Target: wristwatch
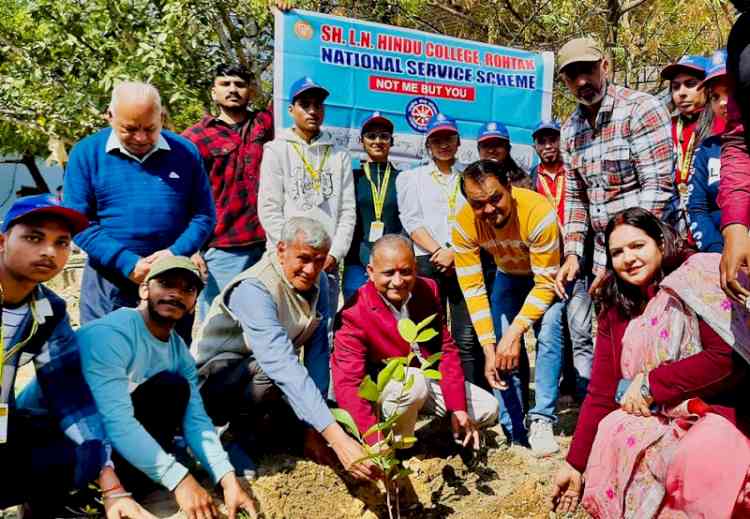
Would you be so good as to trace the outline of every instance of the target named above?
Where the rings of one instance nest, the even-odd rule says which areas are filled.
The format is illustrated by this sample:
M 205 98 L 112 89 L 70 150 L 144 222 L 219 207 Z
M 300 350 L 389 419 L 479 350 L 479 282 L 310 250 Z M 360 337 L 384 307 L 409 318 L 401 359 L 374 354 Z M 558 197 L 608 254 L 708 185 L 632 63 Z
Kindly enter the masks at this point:
M 646 402 L 650 404 L 653 400 L 650 390 L 649 382 L 648 378 L 648 374 L 646 373 L 643 378 L 640 388 L 640 393 L 643 398 Z

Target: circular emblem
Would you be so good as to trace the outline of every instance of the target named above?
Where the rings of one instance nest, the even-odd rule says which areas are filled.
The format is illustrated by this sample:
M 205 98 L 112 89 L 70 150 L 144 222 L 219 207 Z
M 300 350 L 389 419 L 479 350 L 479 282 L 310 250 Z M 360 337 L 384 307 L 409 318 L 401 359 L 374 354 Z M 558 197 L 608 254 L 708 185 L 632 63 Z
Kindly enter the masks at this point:
M 299 21 L 295 23 L 294 28 L 295 33 L 300 39 L 308 40 L 312 39 L 314 31 L 312 27 L 308 22 L 303 21 Z
M 405 116 L 409 125 L 416 131 L 420 133 L 426 133 L 427 129 L 427 124 L 434 115 L 439 112 L 438 108 L 435 102 L 428 98 L 422 97 L 418 97 L 413 99 L 407 104 Z

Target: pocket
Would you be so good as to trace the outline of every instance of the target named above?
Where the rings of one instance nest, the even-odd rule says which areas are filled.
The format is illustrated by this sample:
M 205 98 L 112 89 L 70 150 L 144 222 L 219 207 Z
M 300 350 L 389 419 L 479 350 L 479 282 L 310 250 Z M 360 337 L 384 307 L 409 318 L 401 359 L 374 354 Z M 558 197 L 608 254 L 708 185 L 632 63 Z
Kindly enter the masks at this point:
M 602 158 L 601 170 L 602 176 L 606 178 L 605 188 L 607 193 L 607 199 L 611 199 L 617 196 L 624 190 L 628 190 L 637 189 L 637 176 L 631 160 L 631 151 L 627 144 L 619 145 L 611 145 L 603 155 Z
M 232 153 L 237 149 L 238 145 L 232 141 L 226 140 L 228 141 L 222 141 L 220 145 L 212 146 L 209 152 L 211 156 L 215 159 L 223 157 Z

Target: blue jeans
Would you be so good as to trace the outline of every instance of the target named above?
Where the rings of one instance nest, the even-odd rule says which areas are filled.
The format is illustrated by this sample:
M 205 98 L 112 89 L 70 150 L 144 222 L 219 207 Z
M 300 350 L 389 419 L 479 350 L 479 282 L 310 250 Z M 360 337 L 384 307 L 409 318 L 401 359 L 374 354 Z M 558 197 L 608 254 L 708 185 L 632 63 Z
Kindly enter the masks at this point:
M 543 419 L 553 422 L 557 420 L 556 411 L 563 352 L 563 338 L 562 327 L 563 303 L 556 299 L 533 328 L 536 336 L 535 395 L 535 404 L 528 414 L 531 419 Z M 518 276 L 510 275 L 497 271 L 490 299 L 491 309 L 495 329 L 498 337 L 505 333 L 521 309 L 534 284 L 532 276 Z M 509 388 L 505 390 L 494 390 L 499 405 L 501 426 L 513 441 L 519 443 L 526 443 L 526 432 L 524 424 L 524 394 L 528 394 L 528 371 L 524 374 L 524 363 L 527 369 L 526 350 L 522 350 L 521 369 L 508 378 Z
M 345 304 L 357 290 L 367 282 L 369 278 L 365 267 L 359 264 L 345 264 L 342 287 Z
M 572 359 L 576 377 L 576 397 L 582 400 L 585 396 L 591 375 L 594 348 L 592 330 L 593 302 L 588 292 L 593 276 L 583 276 L 575 280 L 568 288 L 569 300 L 565 303 L 567 324 L 572 345 Z
M 200 295 L 198 305 L 198 317 L 202 321 L 207 314 L 214 299 L 233 278 L 259 261 L 265 251 L 265 243 L 258 243 L 246 247 L 221 249 L 212 247 L 202 254 L 208 270 L 208 278 L 205 286 Z

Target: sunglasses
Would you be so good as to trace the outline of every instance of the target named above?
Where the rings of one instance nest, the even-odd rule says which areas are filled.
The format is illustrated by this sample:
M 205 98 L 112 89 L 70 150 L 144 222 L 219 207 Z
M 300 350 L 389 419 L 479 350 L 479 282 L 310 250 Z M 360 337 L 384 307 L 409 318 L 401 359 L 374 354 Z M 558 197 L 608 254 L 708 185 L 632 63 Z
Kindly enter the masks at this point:
M 389 132 L 376 132 L 367 132 L 363 134 L 363 138 L 372 141 L 378 140 L 385 141 L 390 141 L 392 138 L 392 134 Z

